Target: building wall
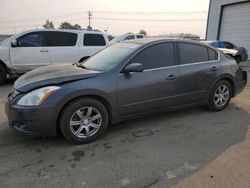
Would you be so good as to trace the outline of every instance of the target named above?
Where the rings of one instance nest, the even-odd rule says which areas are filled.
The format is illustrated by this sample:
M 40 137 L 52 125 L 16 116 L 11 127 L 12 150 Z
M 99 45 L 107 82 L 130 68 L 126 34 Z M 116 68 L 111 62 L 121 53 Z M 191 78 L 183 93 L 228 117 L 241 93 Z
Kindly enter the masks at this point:
M 206 40 L 217 40 L 218 32 L 219 29 L 222 6 L 225 5 L 235 3 L 243 2 L 247 2 L 249 0 L 210 0 L 209 11 L 207 27 Z

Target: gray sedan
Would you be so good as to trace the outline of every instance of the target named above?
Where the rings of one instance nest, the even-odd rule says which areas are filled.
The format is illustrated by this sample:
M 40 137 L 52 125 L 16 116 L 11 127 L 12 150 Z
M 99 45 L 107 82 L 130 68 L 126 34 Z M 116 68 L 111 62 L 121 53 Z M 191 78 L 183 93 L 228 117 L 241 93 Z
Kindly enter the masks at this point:
M 243 90 L 247 82 L 247 73 L 241 69 L 235 61 L 226 57 L 223 53 L 208 45 L 185 40 L 146 39 L 119 43 L 106 48 L 81 64 L 69 65 L 56 65 L 39 68 L 24 75 L 16 81 L 6 103 L 6 110 L 10 126 L 15 130 L 24 134 L 54 136 L 60 131 L 66 139 L 75 144 L 81 144 L 91 142 L 103 135 L 108 125 L 136 117 L 141 117 L 165 110 L 173 110 L 202 105 L 211 110 L 218 111 L 223 110 L 229 103 L 231 98 Z

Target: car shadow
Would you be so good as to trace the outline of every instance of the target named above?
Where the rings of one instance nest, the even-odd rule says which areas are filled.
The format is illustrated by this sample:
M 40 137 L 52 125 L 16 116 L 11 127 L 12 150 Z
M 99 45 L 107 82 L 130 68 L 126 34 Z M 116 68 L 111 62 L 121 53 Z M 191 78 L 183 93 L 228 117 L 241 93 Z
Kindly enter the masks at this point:
M 250 117 L 249 113 L 231 103 L 228 108 L 223 111 L 215 113 L 202 108 L 195 108 L 166 113 L 156 114 L 143 118 L 129 121 L 110 126 L 105 135 L 95 142 L 87 145 L 75 146 L 67 142 L 61 136 L 52 138 L 37 138 L 21 136 L 8 127 L 6 122 L 0 124 L 0 166 L 4 166 L 0 171 L 0 176 L 6 176 L 6 183 L 8 174 L 12 174 L 19 173 L 21 168 L 28 164 L 31 166 L 27 173 L 31 173 L 38 170 L 43 165 L 47 166 L 52 162 L 55 168 L 62 173 L 67 171 L 77 169 L 86 165 L 92 169 L 86 176 L 89 181 L 89 185 L 96 187 L 102 182 L 104 188 L 113 185 L 111 181 L 115 181 L 115 187 L 120 182 L 115 178 L 125 177 L 129 177 L 132 187 L 146 187 L 152 184 L 156 184 L 162 181 L 167 187 L 190 175 L 199 169 L 204 167 L 212 161 L 231 146 L 244 140 L 250 121 Z M 13 161 L 13 172 L 3 165 L 9 160 Z M 102 175 L 111 168 L 116 170 L 110 171 L 108 177 Z M 100 180 L 90 180 L 94 173 Z M 20 161 L 14 161 L 20 157 L 28 160 L 23 160 L 20 165 Z M 56 173 L 45 168 L 44 172 Z M 78 175 L 70 178 L 79 179 Z

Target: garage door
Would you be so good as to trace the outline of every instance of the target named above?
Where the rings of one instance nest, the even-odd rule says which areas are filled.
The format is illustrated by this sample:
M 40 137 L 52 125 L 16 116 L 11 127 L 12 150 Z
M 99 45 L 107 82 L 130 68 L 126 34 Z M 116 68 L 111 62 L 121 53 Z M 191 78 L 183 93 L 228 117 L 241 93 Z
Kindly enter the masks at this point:
M 240 47 L 244 47 L 248 50 L 248 54 L 250 57 L 250 2 L 245 2 L 247 3 L 242 3 L 230 5 L 228 5 L 223 8 L 221 26 L 219 40 L 222 40 L 229 41 L 236 44 L 236 45 Z

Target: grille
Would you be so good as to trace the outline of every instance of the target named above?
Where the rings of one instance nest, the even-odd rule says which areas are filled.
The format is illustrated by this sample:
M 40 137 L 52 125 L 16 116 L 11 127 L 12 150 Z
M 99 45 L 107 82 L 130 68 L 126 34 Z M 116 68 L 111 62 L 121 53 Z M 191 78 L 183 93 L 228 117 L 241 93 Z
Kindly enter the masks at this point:
M 13 88 L 11 92 L 8 96 L 9 103 L 10 102 L 12 101 L 21 93 L 19 92 Z

